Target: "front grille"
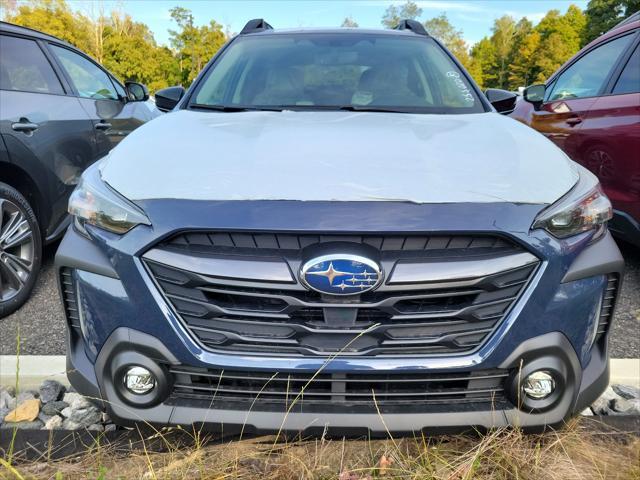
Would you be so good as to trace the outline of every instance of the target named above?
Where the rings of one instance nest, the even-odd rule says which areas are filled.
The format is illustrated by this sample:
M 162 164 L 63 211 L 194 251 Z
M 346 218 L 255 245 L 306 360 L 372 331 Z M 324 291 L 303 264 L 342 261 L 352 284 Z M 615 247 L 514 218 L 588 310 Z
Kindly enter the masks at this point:
M 395 407 L 425 409 L 439 406 L 451 410 L 458 406 L 464 408 L 490 404 L 496 406 L 505 402 L 504 384 L 509 371 L 496 369 L 443 374 L 431 373 L 387 373 L 383 374 L 367 373 L 295 373 L 252 371 L 234 371 L 174 366 L 169 369 L 173 377 L 172 401 L 183 399 L 200 400 L 212 405 L 220 403 L 235 404 L 238 409 L 240 404 L 251 404 L 253 410 L 263 410 L 311 407 L 346 409 L 353 406 L 357 412 L 381 410 L 385 411 Z
M 596 335 L 596 342 L 605 335 L 609 327 L 612 318 L 618 291 L 619 282 L 617 274 L 611 274 L 607 276 L 607 283 L 602 302 Z
M 63 303 L 68 323 L 73 328 L 78 332 L 80 332 L 81 326 L 78 305 L 76 287 L 72 269 L 65 267 L 60 270 L 60 283 Z
M 206 349 L 239 353 L 309 355 L 371 355 L 446 354 L 467 352 L 477 348 L 504 317 L 525 287 L 539 264 L 535 261 L 489 275 L 421 284 L 383 285 L 376 290 L 349 298 L 338 298 L 309 291 L 297 282 L 242 281 L 236 278 L 220 278 L 213 271 L 205 275 L 154 260 L 145 254 L 145 262 L 161 290 L 194 338 Z M 242 258 L 250 262 L 282 260 L 293 273 L 299 268 L 305 250 L 293 247 L 309 244 L 310 239 L 320 241 L 361 244 L 380 237 L 287 235 L 271 234 L 269 248 L 261 250 L 260 234 L 183 234 L 154 249 L 190 255 L 189 259 L 208 258 Z M 456 262 L 479 258 L 486 261 L 523 251 L 519 247 L 500 238 L 488 237 L 455 237 L 382 237 L 377 246 L 392 245 L 398 248 L 378 252 L 389 273 L 397 261 L 427 261 L 432 260 Z M 270 247 L 286 244 L 292 248 L 284 252 Z M 215 243 L 219 237 L 227 239 L 224 247 Z M 430 245 L 437 245 L 442 248 L 424 249 Z M 282 239 L 291 237 L 289 244 Z M 409 250 L 417 244 L 421 248 Z
M 166 242 L 162 246 L 187 247 L 194 249 L 202 249 L 210 253 L 218 253 L 237 252 L 243 250 L 250 251 L 254 253 L 270 251 L 297 251 L 315 245 L 342 242 L 370 246 L 382 252 L 441 252 L 445 250 L 467 251 L 471 250 L 480 251 L 502 251 L 519 250 L 514 244 L 502 238 L 494 236 L 477 236 L 415 235 L 343 235 L 271 233 L 223 232 L 192 232 L 176 235 Z

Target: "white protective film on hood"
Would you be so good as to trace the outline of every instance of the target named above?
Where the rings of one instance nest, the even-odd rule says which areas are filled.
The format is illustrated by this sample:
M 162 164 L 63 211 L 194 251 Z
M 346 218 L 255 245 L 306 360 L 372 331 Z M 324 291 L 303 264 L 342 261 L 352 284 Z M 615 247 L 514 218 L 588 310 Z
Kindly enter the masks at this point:
M 248 112 L 226 113 L 182 110 L 159 117 L 136 130 L 112 152 L 103 168 L 103 180 L 130 200 L 171 199 L 218 200 L 383 201 L 406 201 L 418 203 L 500 202 L 551 204 L 572 188 L 578 177 L 576 166 L 554 145 L 537 132 L 514 120 L 495 113 L 448 115 L 348 112 Z

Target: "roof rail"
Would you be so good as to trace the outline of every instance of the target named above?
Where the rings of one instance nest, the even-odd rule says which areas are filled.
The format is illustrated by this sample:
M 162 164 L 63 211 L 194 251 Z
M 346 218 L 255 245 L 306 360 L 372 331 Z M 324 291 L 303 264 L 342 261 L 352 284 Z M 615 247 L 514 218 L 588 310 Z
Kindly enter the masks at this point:
M 245 25 L 240 34 L 245 34 L 258 32 L 267 30 L 271 30 L 274 28 L 263 19 L 259 18 L 260 19 L 253 19 L 248 21 Z
M 397 30 L 410 30 L 417 34 L 422 35 L 428 36 L 428 33 L 424 27 L 421 23 L 415 20 L 409 19 L 402 19 L 395 28 Z

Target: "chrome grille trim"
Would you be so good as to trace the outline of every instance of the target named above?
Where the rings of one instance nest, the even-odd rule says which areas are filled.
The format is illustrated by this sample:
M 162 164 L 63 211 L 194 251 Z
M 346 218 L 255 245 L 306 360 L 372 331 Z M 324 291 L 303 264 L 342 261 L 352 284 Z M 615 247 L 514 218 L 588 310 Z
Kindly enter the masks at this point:
M 293 283 L 294 279 L 286 263 L 282 261 L 262 259 L 259 261 L 243 258 L 238 259 L 234 258 L 186 255 L 178 252 L 154 249 L 146 253 L 143 258 L 160 263 L 170 265 L 180 269 L 215 277 L 274 282 Z
M 389 284 L 415 284 L 456 280 L 470 278 L 484 277 L 530 264 L 537 263 L 537 258 L 528 252 L 521 252 L 489 259 L 490 263 L 485 259 L 478 259 L 458 261 L 438 262 L 431 261 L 425 262 L 411 262 L 399 261 L 390 275 Z
M 185 270 L 182 260 L 192 248 L 188 246 L 176 257 L 175 246 L 161 245 L 143 255 L 144 264 L 164 297 L 196 342 L 207 350 L 235 353 L 323 356 L 339 355 L 444 355 L 470 352 L 480 347 L 511 309 L 534 275 L 540 262 L 536 257 L 514 245 L 508 246 L 509 253 L 502 248 L 492 256 L 485 250 L 476 252 L 469 258 L 459 250 L 442 252 L 434 257 L 420 255 L 414 260 L 427 269 L 431 265 L 450 265 L 453 272 L 464 272 L 464 278 L 450 278 L 424 283 L 382 285 L 376 290 L 348 299 L 331 297 L 308 291 L 298 283 L 289 283 L 223 278 L 219 271 L 204 271 L 202 265 L 194 271 Z M 280 262 L 290 273 L 300 265 L 301 251 L 276 256 L 268 255 L 268 263 Z M 267 258 L 237 251 L 234 260 L 245 265 L 267 263 Z M 385 259 L 390 271 L 407 258 L 387 250 Z M 199 246 L 191 261 L 205 255 Z M 485 265 L 495 260 L 502 269 Z M 477 275 L 468 265 L 479 266 Z M 217 252 L 210 257 L 218 258 L 221 253 Z M 177 259 L 177 264 L 164 263 Z M 462 268 L 453 265 L 468 263 Z

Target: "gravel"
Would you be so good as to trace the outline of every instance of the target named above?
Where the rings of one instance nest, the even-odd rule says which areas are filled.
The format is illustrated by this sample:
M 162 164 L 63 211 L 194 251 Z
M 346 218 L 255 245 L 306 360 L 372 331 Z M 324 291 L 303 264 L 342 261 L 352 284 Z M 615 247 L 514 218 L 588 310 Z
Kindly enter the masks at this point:
M 0 430 L 12 429 L 47 430 L 70 430 L 111 431 L 118 428 L 97 406 L 81 395 L 75 392 L 64 394 L 62 401 L 56 399 L 45 403 L 45 398 L 36 396 L 40 400 L 34 400 L 40 409 L 35 411 L 32 416 L 21 418 L 26 421 L 15 421 L 17 413 L 12 413 L 11 417 L 14 421 L 4 421 L 11 411 L 0 406 Z M 589 408 L 584 411 L 581 415 L 640 415 L 640 390 L 627 385 L 614 385 L 609 387 L 597 401 Z M 0 397 L 8 398 L 10 403 L 17 404 L 19 409 L 26 410 L 7 387 L 0 387 Z M 51 381 L 45 381 L 46 385 L 40 387 L 46 391 L 52 388 Z
M 0 387 L 0 398 L 4 399 L 4 403 L 19 406 L 25 401 L 37 398 L 39 409 L 37 419 L 31 421 L 9 422 L 4 420 L 12 410 L 0 407 L 0 429 L 39 429 L 50 430 L 54 429 L 73 430 L 85 429 L 93 431 L 103 431 L 107 425 L 110 431 L 115 428 L 106 415 L 94 404 L 78 393 L 64 393 L 64 386 L 55 381 L 45 380 L 41 386 L 38 392 L 29 392 L 25 394 L 18 393 L 17 399 L 9 388 Z M 46 396 L 41 396 L 39 392 L 46 392 Z M 57 400 L 61 395 L 64 400 Z M 29 420 L 36 417 L 34 416 L 24 420 Z M 57 392 L 54 396 L 51 392 Z M 11 417 L 15 418 L 16 414 Z
M 54 402 L 45 403 L 42 408 L 43 413 L 49 416 L 59 415 L 65 409 L 70 406 L 67 402 L 63 401 L 52 401 Z
M 52 244 L 45 249 L 41 274 L 31 299 L 19 311 L 8 317 L 0 320 L 0 355 L 16 355 L 16 340 L 19 328 L 20 340 L 20 353 L 24 355 L 63 355 L 66 349 L 64 315 L 59 297 L 53 264 L 57 244 Z M 610 339 L 610 358 L 640 358 L 640 249 L 626 244 L 619 244 L 626 261 L 626 271 L 621 294 L 617 307 Z
M 626 271 L 624 276 L 621 294 L 619 298 L 613 323 L 613 328 L 609 344 L 611 358 L 640 358 L 640 248 L 626 244 L 618 243 L 625 260 Z
M 45 248 L 43 256 L 43 266 L 32 295 L 28 302 L 20 309 L 12 315 L 0 320 L 0 355 L 16 355 L 18 333 L 20 340 L 20 355 L 61 355 L 66 353 L 66 330 L 63 308 L 59 296 L 56 277 L 53 265 L 55 253 L 58 246 L 58 241 Z
M 50 380 L 45 380 L 42 384 L 39 389 L 39 394 L 40 398 L 43 403 L 55 402 L 65 393 L 66 389 L 63 385 L 56 381 Z

